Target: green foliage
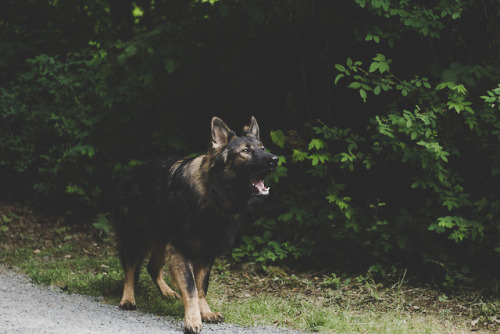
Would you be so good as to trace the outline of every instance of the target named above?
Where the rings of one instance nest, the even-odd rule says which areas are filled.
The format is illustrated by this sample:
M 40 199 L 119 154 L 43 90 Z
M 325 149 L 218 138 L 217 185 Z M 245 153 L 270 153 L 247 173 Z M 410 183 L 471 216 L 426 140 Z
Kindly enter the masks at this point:
M 376 150 L 391 149 L 391 160 L 402 156 L 401 162 L 421 166 L 421 172 L 414 175 L 411 189 L 421 188 L 431 190 L 436 202 L 442 204 L 450 213 L 466 209 L 474 211 L 474 204 L 470 199 L 472 194 L 464 192 L 463 178 L 449 166 L 449 156 L 460 156 L 460 142 L 451 139 L 443 125 L 453 123 L 452 129 L 466 131 L 476 130 L 478 143 L 485 132 L 484 127 L 492 126 L 496 128 L 498 121 L 486 107 L 478 105 L 474 111 L 468 99 L 468 92 L 464 85 L 447 81 L 436 83 L 434 90 L 426 77 L 416 78 L 408 81 L 399 79 L 384 66 L 384 70 L 378 75 L 369 74 L 380 68 L 380 62 L 385 60 L 385 56 L 378 54 L 368 72 L 359 67 L 363 63 L 348 61 L 348 68 L 337 67 L 345 77 L 352 75 L 354 81 L 348 87 L 358 89 L 365 103 L 367 93 L 361 93 L 361 85 L 368 90 L 375 86 L 378 93 L 382 91 L 400 90 L 403 97 L 409 101 L 400 102 L 403 106 L 415 103 L 413 111 L 403 110 L 395 103 L 386 115 L 377 115 L 370 121 L 379 131 L 371 137 L 377 146 Z M 485 229 L 494 230 L 494 226 L 485 221 L 478 220 L 474 213 L 468 218 L 462 216 L 454 217 L 436 217 L 436 221 L 430 224 L 429 229 L 438 233 L 449 232 L 449 238 L 459 243 L 465 239 L 477 240 L 483 238 Z M 495 102 L 494 94 L 490 90 L 488 96 L 483 96 L 486 102 Z M 465 112 L 467 116 L 457 119 L 451 117 L 450 112 L 458 114 Z M 428 212 L 436 212 L 430 206 Z M 356 73 L 364 73 L 363 78 Z M 481 129 L 479 119 L 483 120 Z M 358 83 L 358 79 L 363 83 L 352 86 Z
M 487 85 L 500 80 L 499 72 L 487 64 L 451 62 L 448 67 L 403 72 L 401 76 L 392 68 L 408 68 L 414 64 L 405 64 L 403 58 L 391 59 L 384 53 L 399 46 L 401 34 L 412 31 L 438 40 L 451 21 L 459 20 L 469 4 L 464 1 L 442 1 L 428 9 L 410 0 L 395 4 L 388 1 L 356 1 L 359 6 L 384 19 L 398 18 L 402 24 L 389 30 L 375 24 L 357 44 L 387 41 L 389 49 L 378 52 L 367 62 L 349 57 L 346 62 L 335 64 L 334 85 L 356 92 L 369 109 L 365 119 L 357 119 L 348 127 L 328 125 L 320 121 L 311 127 L 307 139 L 286 136 L 282 130 L 273 131 L 270 138 L 281 148 L 288 149 L 288 154 L 283 156 L 288 168 L 286 176 L 288 185 L 282 200 L 286 209 L 278 216 L 284 222 L 293 221 L 293 229 L 300 232 L 295 236 L 285 227 L 285 239 L 293 245 L 305 245 L 310 252 L 302 252 L 300 256 L 323 253 L 319 249 L 331 249 L 333 244 L 349 240 L 372 256 L 368 260 L 370 271 L 384 276 L 397 270 L 395 263 L 417 257 L 424 264 L 444 261 L 447 274 L 443 284 L 451 286 L 466 277 L 458 263 L 473 261 L 475 254 L 498 252 L 500 202 L 495 184 L 498 180 L 500 148 L 500 121 L 498 114 L 500 103 L 500 87 L 488 90 Z M 299 182 L 292 178 L 296 173 L 301 175 Z M 275 255 L 268 255 L 267 260 L 274 260 Z M 307 244 L 308 237 L 315 241 Z M 477 168 L 467 168 L 470 163 Z
M 1 144 L 0 148 L 1 156 L 0 164 L 6 173 L 12 177 L 32 175 L 32 178 L 27 180 L 37 192 L 47 195 L 55 191 L 65 191 L 68 195 L 75 196 L 86 203 L 95 203 L 102 189 L 97 185 L 89 183 L 87 177 L 94 174 L 95 165 L 93 163 L 96 157 L 100 153 L 98 148 L 94 146 L 93 133 L 103 116 L 98 111 L 99 98 L 93 93 L 98 75 L 96 67 L 82 60 L 69 60 L 62 62 L 56 57 L 41 55 L 33 59 L 28 60 L 29 70 L 19 75 L 18 79 L 9 86 L 0 88 L 0 116 L 3 120 L 0 135 Z
M 100 231 L 100 234 L 105 233 L 103 234 L 108 235 L 111 231 L 111 223 L 107 217 L 107 215 L 105 214 L 99 214 L 97 217 L 96 221 L 92 225 Z
M 500 72 L 498 62 L 500 44 L 495 13 L 500 11 L 499 1 L 442 0 L 438 2 L 373 0 L 323 1 L 193 1 L 139 2 L 130 0 L 93 2 L 69 0 L 46 2 L 6 2 L 0 23 L 0 172 L 1 200 L 36 200 L 41 205 L 65 211 L 77 210 L 92 216 L 109 211 L 114 184 L 135 165 L 162 154 L 203 152 L 211 116 L 218 115 L 233 125 L 246 123 L 253 113 L 261 124 L 264 143 L 270 143 L 263 130 L 270 129 L 271 151 L 279 155 L 279 166 L 266 182 L 271 183 L 273 196 L 263 218 L 246 227 L 242 245 L 232 254 L 237 261 L 247 259 L 266 265 L 273 261 L 312 260 L 327 265 L 344 263 L 385 276 L 405 266 L 425 266 L 428 273 L 434 263 L 441 263 L 448 284 L 459 281 L 465 264 L 474 272 L 494 267 L 499 255 L 500 177 Z M 96 227 L 106 233 L 105 216 L 97 216 Z
M 444 22 L 449 16 L 453 20 L 459 19 L 467 1 L 446 0 L 437 2 L 433 6 L 429 6 L 408 0 L 400 1 L 397 5 L 393 5 L 390 0 L 373 0 L 369 2 L 366 0 L 354 0 L 360 7 L 365 8 L 377 16 L 383 17 L 387 19 L 395 18 L 401 22 L 401 27 L 415 31 L 423 35 L 433 38 L 440 38 L 440 33 L 446 26 Z M 379 40 L 378 35 L 368 34 L 366 41 L 374 40 L 377 44 Z

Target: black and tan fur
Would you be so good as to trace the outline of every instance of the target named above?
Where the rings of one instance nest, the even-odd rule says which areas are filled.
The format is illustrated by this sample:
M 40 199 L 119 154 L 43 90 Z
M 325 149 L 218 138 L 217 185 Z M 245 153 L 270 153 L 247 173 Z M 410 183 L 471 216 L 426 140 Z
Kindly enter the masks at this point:
M 234 242 L 237 231 L 255 202 L 269 194 L 269 188 L 265 187 L 263 180 L 277 166 L 277 157 L 265 151 L 259 137 L 259 126 L 252 116 L 250 126 L 245 126 L 243 135 L 238 136 L 219 118 L 214 117 L 211 124 L 212 146 L 206 154 L 193 158 L 168 158 L 147 163 L 136 169 L 120 184 L 118 198 L 113 221 L 117 237 L 119 254 L 125 273 L 123 296 L 119 306 L 124 309 L 135 309 L 134 287 L 137 283 L 142 262 L 150 254 L 148 272 L 162 295 L 167 298 L 182 298 L 185 310 L 185 330 L 191 333 L 200 333 L 203 322 L 220 322 L 224 316 L 211 310 L 206 301 L 211 268 L 215 258 L 231 248 Z M 180 295 L 170 288 L 163 279 L 163 267 L 166 261 L 171 277 L 180 290 Z

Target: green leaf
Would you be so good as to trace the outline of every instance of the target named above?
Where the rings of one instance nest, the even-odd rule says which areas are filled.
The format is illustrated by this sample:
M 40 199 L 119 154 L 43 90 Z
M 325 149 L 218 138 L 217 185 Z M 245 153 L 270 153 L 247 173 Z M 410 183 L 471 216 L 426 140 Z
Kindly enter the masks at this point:
M 86 194 L 85 190 L 80 187 L 76 185 L 68 185 L 66 188 L 66 193 L 69 194 L 74 194 L 78 195 L 83 196 Z
M 403 155 L 402 162 L 405 163 L 410 160 L 410 157 L 411 159 L 413 155 L 412 151 L 408 150 L 405 150 Z
M 370 66 L 369 71 L 370 73 L 374 72 L 379 69 L 379 65 L 382 63 L 377 62 L 373 62 Z
M 304 161 L 307 157 L 307 153 L 301 151 L 296 149 L 294 149 L 293 156 L 292 156 L 294 161 Z
M 98 229 L 106 233 L 107 234 L 109 234 L 111 230 L 111 224 L 104 214 L 99 214 L 97 218 L 96 222 L 93 223 L 93 226 Z
M 278 217 L 278 220 L 283 221 L 288 221 L 292 219 L 293 217 L 293 212 L 287 212 L 283 214 Z
M 443 83 L 439 83 L 435 88 L 435 90 L 441 90 L 447 87 L 451 89 L 452 88 L 456 85 L 455 84 L 451 82 L 441 82 Z
M 443 201 L 443 206 L 447 207 L 450 212 L 454 207 L 458 208 L 459 207 L 458 200 L 457 198 L 450 197 Z
M 95 151 L 94 147 L 90 146 L 88 146 L 87 150 L 87 154 L 89 158 L 93 158 L 94 154 L 95 156 Z
M 363 161 L 363 163 L 365 166 L 366 170 L 369 170 L 371 167 L 371 161 L 367 159 Z
M 367 97 L 367 93 L 366 92 L 364 89 L 360 89 L 359 94 L 360 92 L 360 95 L 364 102 L 366 102 Z
M 329 202 L 330 203 L 334 202 L 335 200 L 336 202 L 337 196 L 333 194 L 331 194 L 326 197 L 326 198 Z
M 337 84 L 340 79 L 344 77 L 344 74 L 340 73 L 342 74 L 338 74 L 335 78 L 334 83 L 336 86 Z
M 391 49 L 394 48 L 395 44 L 395 42 L 394 38 L 390 37 L 388 41 L 388 45 Z
M 136 54 L 137 50 L 137 47 L 134 45 L 129 45 L 124 51 L 124 53 L 127 57 L 131 57 Z
M 325 144 L 323 140 L 321 139 L 312 139 L 309 145 L 308 149 L 311 150 L 312 148 L 316 148 L 314 149 L 319 150 L 325 147 Z
M 282 130 L 274 130 L 270 132 L 271 140 L 277 145 L 282 148 L 284 147 L 285 141 L 285 135 Z
M 338 64 L 335 64 L 335 67 L 338 71 L 342 72 L 346 72 L 346 68 L 342 65 Z
M 318 165 L 319 161 L 319 159 L 317 155 L 313 155 L 311 156 L 312 166 L 314 166 Z
M 448 162 L 448 160 L 447 156 L 451 155 L 449 153 L 445 151 L 441 151 L 440 153 L 440 157 L 444 162 Z
M 379 70 L 381 74 L 385 72 L 388 72 L 390 68 L 390 66 L 385 62 L 381 62 L 379 66 Z
M 444 232 L 447 229 L 444 227 L 439 225 L 438 223 L 434 222 L 428 227 L 428 230 L 433 231 L 434 231 L 439 234 Z
M 373 58 L 373 60 L 380 62 L 386 62 L 386 58 L 385 55 L 381 54 L 377 54 L 376 57 Z
M 353 82 L 347 86 L 349 87 L 347 88 L 357 89 L 361 87 L 361 83 L 359 82 Z
M 453 217 L 447 216 L 446 217 L 442 217 L 438 218 L 438 226 L 439 226 L 447 228 L 451 228 L 455 226 L 454 220 Z
M 362 83 L 361 86 L 364 90 L 371 91 L 372 89 L 369 85 L 365 84 Z
M 174 72 L 176 68 L 176 65 L 174 60 L 170 58 L 169 58 L 165 60 L 165 70 L 166 70 L 168 74 L 170 74 Z
M 134 4 L 134 9 L 132 11 L 132 15 L 136 18 L 138 17 L 142 17 L 144 15 L 144 11 L 139 7 L 135 5 L 135 2 Z

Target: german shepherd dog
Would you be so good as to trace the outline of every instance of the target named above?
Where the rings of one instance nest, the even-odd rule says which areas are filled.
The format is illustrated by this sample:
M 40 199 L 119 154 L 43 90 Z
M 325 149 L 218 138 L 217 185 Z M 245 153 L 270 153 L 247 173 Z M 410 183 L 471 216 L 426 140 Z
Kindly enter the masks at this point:
M 276 168 L 278 159 L 275 155 L 266 152 L 259 138 L 259 127 L 255 118 L 251 118 L 250 126 L 245 126 L 242 136 L 237 136 L 220 118 L 214 117 L 211 123 L 212 144 L 207 153 L 198 157 L 181 159 L 171 158 L 146 163 L 131 172 L 118 188 L 119 192 L 113 220 L 121 262 L 125 272 L 123 296 L 119 306 L 125 310 L 135 309 L 134 288 L 138 280 L 142 262 L 150 254 L 147 270 L 162 295 L 167 298 L 182 298 L 185 311 L 185 331 L 189 333 L 200 333 L 203 322 L 219 322 L 224 319 L 221 314 L 210 309 L 206 299 L 211 268 L 215 259 L 233 246 L 237 231 L 255 202 L 269 195 L 269 188 L 264 185 L 264 178 Z M 181 292 L 180 296 L 165 283 L 163 276 L 163 268 L 165 261 L 169 268 L 172 279 Z

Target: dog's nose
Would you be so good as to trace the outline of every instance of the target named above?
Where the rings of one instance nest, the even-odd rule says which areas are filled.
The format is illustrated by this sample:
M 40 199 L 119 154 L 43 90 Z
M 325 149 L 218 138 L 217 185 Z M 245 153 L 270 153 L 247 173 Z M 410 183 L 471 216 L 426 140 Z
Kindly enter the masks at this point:
M 273 167 L 277 166 L 279 158 L 277 156 L 273 155 L 269 158 L 270 163 Z

